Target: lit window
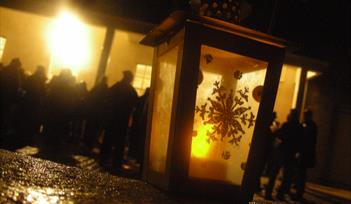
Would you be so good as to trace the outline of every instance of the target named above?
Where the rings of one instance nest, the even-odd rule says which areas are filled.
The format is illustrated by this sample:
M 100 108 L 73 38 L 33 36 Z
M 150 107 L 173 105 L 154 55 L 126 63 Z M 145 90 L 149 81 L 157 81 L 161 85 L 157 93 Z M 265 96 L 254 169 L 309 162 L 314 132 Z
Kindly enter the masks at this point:
M 0 36 L 0 61 L 1 63 L 2 59 L 5 47 L 6 42 L 6 38 Z
M 137 92 L 139 96 L 143 95 L 145 91 L 146 88 L 150 87 L 151 77 L 151 73 L 152 67 L 148 65 L 141 64 L 137 64 L 136 69 L 135 77 L 134 78 L 133 85 Z

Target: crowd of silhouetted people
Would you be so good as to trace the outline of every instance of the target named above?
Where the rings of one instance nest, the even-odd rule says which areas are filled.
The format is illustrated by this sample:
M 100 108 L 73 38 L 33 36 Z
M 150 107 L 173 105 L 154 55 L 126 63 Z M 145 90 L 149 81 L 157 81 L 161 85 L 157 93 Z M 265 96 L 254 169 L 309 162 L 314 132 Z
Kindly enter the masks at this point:
M 57 75 L 48 80 L 45 67 L 40 66 L 30 75 L 26 74 L 19 59 L 15 58 L 7 66 L 0 64 L 1 124 L 0 147 L 13 150 L 29 145 L 38 146 L 40 150 L 39 156 L 60 162 L 63 157 L 76 151 L 80 151 L 87 154 L 93 154 L 95 149 L 98 158 L 102 166 L 109 170 L 121 168 L 125 157 L 125 147 L 129 146 L 129 156 L 135 158 L 138 163 L 142 164 L 144 148 L 148 98 L 149 89 L 140 98 L 132 86 L 133 76 L 131 71 L 123 71 L 123 79 L 112 86 L 108 88 L 107 77 L 102 77 L 90 91 L 85 82 L 78 82 L 69 69 L 64 69 Z
M 267 132 L 266 137 L 264 160 L 265 165 L 261 172 L 269 178 L 268 184 L 264 187 L 265 193 L 265 198 L 268 200 L 273 200 L 272 195 L 278 174 L 282 169 L 282 178 L 275 198 L 282 201 L 286 200 L 285 194 L 289 194 L 292 200 L 299 201 L 304 201 L 303 195 L 305 190 L 306 177 L 307 169 L 315 166 L 316 158 L 317 126 L 312 118 L 312 111 L 308 109 L 304 112 L 302 124 L 299 121 L 300 114 L 296 109 L 292 109 L 289 114 L 286 121 L 281 126 L 276 120 L 277 115 L 274 111 L 271 120 L 271 125 Z M 261 189 L 260 181 L 258 181 L 257 187 L 259 192 Z M 292 186 L 294 186 L 295 192 L 292 192 Z

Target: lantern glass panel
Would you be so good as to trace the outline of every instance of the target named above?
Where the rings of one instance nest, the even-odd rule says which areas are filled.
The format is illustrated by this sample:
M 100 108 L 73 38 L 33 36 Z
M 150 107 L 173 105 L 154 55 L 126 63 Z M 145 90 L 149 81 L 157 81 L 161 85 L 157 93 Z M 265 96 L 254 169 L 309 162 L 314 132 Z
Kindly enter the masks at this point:
M 189 170 L 189 176 L 192 178 L 212 180 L 233 184 L 240 185 L 242 181 L 247 160 L 256 119 L 259 107 L 260 98 L 262 91 L 268 63 L 263 61 L 211 47 L 209 46 L 201 45 L 200 68 L 196 100 L 192 142 L 191 156 Z
M 152 116 L 150 148 L 149 163 L 151 169 L 156 172 L 165 173 L 168 144 L 171 121 L 172 106 L 174 89 L 176 72 L 177 61 L 178 51 L 178 45 L 169 51 L 158 57 L 158 63 L 156 71 L 154 97 L 153 111 Z

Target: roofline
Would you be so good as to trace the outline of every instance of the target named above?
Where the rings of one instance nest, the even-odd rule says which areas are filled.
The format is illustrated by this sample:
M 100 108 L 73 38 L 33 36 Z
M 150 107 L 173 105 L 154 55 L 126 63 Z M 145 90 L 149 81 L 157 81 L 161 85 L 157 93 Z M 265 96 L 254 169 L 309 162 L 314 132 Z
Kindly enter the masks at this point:
M 287 52 L 285 56 L 284 64 L 288 64 L 301 67 L 303 68 L 307 68 L 308 70 L 320 72 L 324 72 L 328 69 L 329 65 L 329 63 L 321 60 L 308 57 Z
M 124 30 L 145 34 L 149 32 L 155 25 L 151 23 L 136 20 L 115 15 L 108 14 L 108 12 L 104 13 L 100 11 L 94 11 L 91 9 L 85 8 L 79 5 L 69 4 L 62 4 L 61 1 L 53 1 L 35 0 L 37 1 L 29 0 L 0 0 L 0 7 L 5 7 L 11 9 L 22 11 L 48 17 L 55 17 L 59 13 L 62 8 L 67 8 L 74 11 L 79 14 L 81 18 L 89 24 L 100 26 L 113 27 Z

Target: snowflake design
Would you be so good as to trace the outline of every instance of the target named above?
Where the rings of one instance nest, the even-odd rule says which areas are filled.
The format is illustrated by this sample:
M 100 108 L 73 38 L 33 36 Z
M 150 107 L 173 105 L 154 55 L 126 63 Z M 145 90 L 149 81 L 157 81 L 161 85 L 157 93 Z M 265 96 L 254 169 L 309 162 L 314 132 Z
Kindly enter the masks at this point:
M 226 137 L 230 139 L 228 143 L 238 146 L 240 141 L 242 137 L 245 133 L 243 127 L 247 126 L 249 128 L 253 126 L 255 121 L 255 115 L 251 111 L 251 106 L 245 106 L 245 103 L 248 103 L 248 96 L 249 90 L 246 86 L 243 90 L 237 90 L 239 96 L 234 96 L 232 88 L 228 94 L 226 90 L 220 82 L 215 81 L 213 90 L 212 95 L 214 99 L 209 97 L 207 100 L 210 103 L 209 108 L 207 102 L 199 107 L 200 106 L 195 106 L 195 112 L 201 117 L 205 124 L 213 124 L 213 131 L 207 133 L 208 138 L 207 141 L 208 143 L 218 141 L 218 135 L 220 136 L 220 140 L 223 141 Z
M 231 156 L 230 152 L 228 151 L 223 151 L 221 155 L 222 159 L 227 160 L 229 160 Z

